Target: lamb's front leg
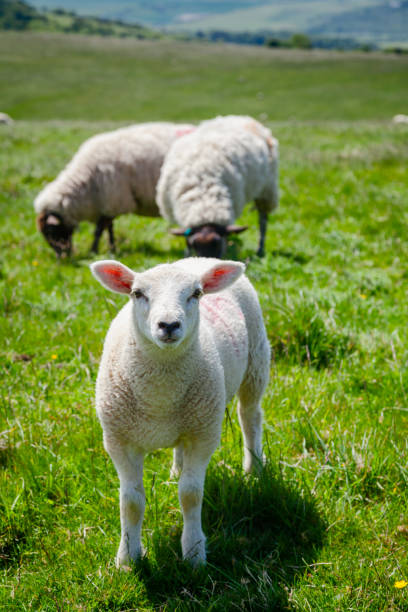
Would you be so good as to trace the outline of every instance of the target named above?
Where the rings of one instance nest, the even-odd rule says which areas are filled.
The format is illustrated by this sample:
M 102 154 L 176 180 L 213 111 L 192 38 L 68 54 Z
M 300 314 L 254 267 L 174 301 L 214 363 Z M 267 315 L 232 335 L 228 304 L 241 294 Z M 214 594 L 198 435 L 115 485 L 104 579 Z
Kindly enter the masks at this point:
M 174 448 L 173 453 L 173 461 L 170 473 L 170 478 L 174 478 L 178 477 L 181 473 L 183 465 L 183 448 L 181 443 L 176 447 Z
M 181 476 L 179 482 L 179 498 L 183 514 L 184 526 L 181 541 L 183 558 L 189 561 L 194 567 L 205 563 L 206 556 L 205 543 L 205 536 L 202 530 L 201 521 L 201 513 L 206 469 L 217 444 L 200 442 L 196 442 L 184 445 L 183 454 L 183 463 Z
M 133 449 L 106 442 L 106 448 L 114 463 L 120 480 L 120 503 L 121 537 L 120 543 L 116 558 L 116 567 L 127 566 L 132 561 L 138 560 L 142 556 L 141 531 L 145 506 L 145 494 L 143 484 L 143 454 L 135 452 Z

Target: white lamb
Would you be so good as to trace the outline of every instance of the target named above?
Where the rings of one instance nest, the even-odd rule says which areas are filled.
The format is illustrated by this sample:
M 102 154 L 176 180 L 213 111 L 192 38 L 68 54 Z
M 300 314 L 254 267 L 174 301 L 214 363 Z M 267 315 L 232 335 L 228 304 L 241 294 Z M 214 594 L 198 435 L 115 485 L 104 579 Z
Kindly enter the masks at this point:
M 114 462 L 120 481 L 121 539 L 116 559 L 117 566 L 126 565 L 142 556 L 141 530 L 145 504 L 143 484 L 143 462 L 145 453 L 164 447 L 174 447 L 173 476 L 181 473 L 179 483 L 179 497 L 184 519 L 184 526 L 181 540 L 183 557 L 195 565 L 205 562 L 205 538 L 201 525 L 201 509 L 206 468 L 220 440 L 222 422 L 226 405 L 237 392 L 239 400 L 238 414 L 244 438 L 244 468 L 247 473 L 262 464 L 262 412 L 260 401 L 268 380 L 270 353 L 261 311 L 255 290 L 243 274 L 243 263 L 203 258 L 189 258 L 170 264 L 163 264 L 141 273 L 134 272 L 117 261 L 99 261 L 91 265 L 92 272 L 102 285 L 115 292 L 128 294 L 131 298 L 112 322 L 106 338 L 96 385 L 96 408 L 103 430 L 105 447 Z
M 172 230 L 173 234 L 186 236 L 188 252 L 195 251 L 198 255 L 222 257 L 226 250 L 228 234 L 244 231 L 248 227 L 232 225 L 242 212 L 246 203 L 253 199 L 259 214 L 260 238 L 257 254 L 263 256 L 268 213 L 278 207 L 278 142 L 267 128 L 249 116 L 226 116 L 203 122 L 194 132 L 172 145 L 163 165 L 157 188 L 157 200 L 162 216 L 172 223 L 178 224 L 181 228 Z
M 194 129 L 192 125 L 161 122 L 152 122 L 128 127 L 97 135 L 84 142 L 67 166 L 54 181 L 47 185 L 36 198 L 34 205 L 37 216 L 37 225 L 58 256 L 71 253 L 72 244 L 72 233 L 79 223 L 84 220 L 96 223 L 96 227 L 92 249 L 97 253 L 100 236 L 106 228 L 109 233 L 110 248 L 114 250 L 113 219 L 119 215 L 129 213 L 155 217 L 160 215 L 155 199 L 155 191 L 164 157 L 172 144 L 177 138 Z

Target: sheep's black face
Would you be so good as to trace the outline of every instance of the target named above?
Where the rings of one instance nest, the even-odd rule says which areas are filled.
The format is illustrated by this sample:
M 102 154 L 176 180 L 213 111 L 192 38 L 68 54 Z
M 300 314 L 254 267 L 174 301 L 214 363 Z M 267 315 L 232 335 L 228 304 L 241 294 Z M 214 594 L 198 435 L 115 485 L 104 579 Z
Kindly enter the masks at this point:
M 47 241 L 54 250 L 58 258 L 69 256 L 72 250 L 72 236 L 74 228 L 65 225 L 60 215 L 56 213 L 42 213 L 37 219 L 37 225 Z
M 220 258 L 225 254 L 227 246 L 227 232 L 225 226 L 213 225 L 206 225 L 194 229 L 186 238 L 187 243 L 189 250 L 194 252 L 198 256 Z
M 225 255 L 227 247 L 227 235 L 234 233 L 239 233 L 246 230 L 249 226 L 239 226 L 229 225 L 225 226 L 217 224 L 208 223 L 192 228 L 185 229 L 181 228 L 174 228 L 169 231 L 174 235 L 186 237 L 188 255 L 193 253 L 198 256 L 205 257 L 221 258 Z

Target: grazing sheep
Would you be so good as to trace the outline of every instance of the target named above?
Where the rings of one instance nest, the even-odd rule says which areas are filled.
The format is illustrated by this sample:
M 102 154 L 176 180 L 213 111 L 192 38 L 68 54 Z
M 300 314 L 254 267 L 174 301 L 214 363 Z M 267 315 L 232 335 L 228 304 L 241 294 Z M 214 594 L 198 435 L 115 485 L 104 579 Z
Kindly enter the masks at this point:
M 238 414 L 244 438 L 244 468 L 247 473 L 260 466 L 262 461 L 262 412 L 260 401 L 268 380 L 270 353 L 261 311 L 256 293 L 246 277 L 242 275 L 245 266 L 241 263 L 203 258 L 189 258 L 170 264 L 163 264 L 141 273 L 134 272 L 117 261 L 99 261 L 91 265 L 92 272 L 99 282 L 112 291 L 129 295 L 131 299 L 122 309 L 112 323 L 106 338 L 96 385 L 96 408 L 103 430 L 105 448 L 112 458 L 120 480 L 121 539 L 116 559 L 117 566 L 125 565 L 141 556 L 141 529 L 145 505 L 143 482 L 143 462 L 145 453 L 164 447 L 174 447 L 172 476 L 179 475 L 179 497 L 184 519 L 184 526 L 181 540 L 183 557 L 195 565 L 205 562 L 205 538 L 201 525 L 201 508 L 206 467 L 220 440 L 222 421 L 226 405 L 237 392 L 239 397 Z
M 38 227 L 58 256 L 70 254 L 72 246 L 72 234 L 77 225 L 84 220 L 97 223 L 91 250 L 97 252 L 100 236 L 106 228 L 109 233 L 110 248 L 114 250 L 113 219 L 119 215 L 129 213 L 155 217 L 160 215 L 155 200 L 155 191 L 164 157 L 173 141 L 194 129 L 192 125 L 159 122 L 136 125 L 97 135 L 84 142 L 67 166 L 54 181 L 47 185 L 37 197 L 34 203 Z
M 162 216 L 172 223 L 179 224 L 180 228 L 171 230 L 173 234 L 186 236 L 188 254 L 193 251 L 202 256 L 222 257 L 226 250 L 228 234 L 244 231 L 248 227 L 231 225 L 241 213 L 246 203 L 253 199 L 259 214 L 260 238 L 257 254 L 263 256 L 268 213 L 278 206 L 278 142 L 267 128 L 250 117 L 240 116 L 226 116 L 203 122 L 193 133 L 186 136 L 182 142 L 175 142 L 165 158 L 157 188 L 157 200 Z
M 408 115 L 402 114 L 398 114 L 393 117 L 393 122 L 399 124 L 408 124 Z
M 11 117 L 7 114 L 6 113 L 0 112 L 0 124 L 5 124 L 10 125 L 14 123 Z

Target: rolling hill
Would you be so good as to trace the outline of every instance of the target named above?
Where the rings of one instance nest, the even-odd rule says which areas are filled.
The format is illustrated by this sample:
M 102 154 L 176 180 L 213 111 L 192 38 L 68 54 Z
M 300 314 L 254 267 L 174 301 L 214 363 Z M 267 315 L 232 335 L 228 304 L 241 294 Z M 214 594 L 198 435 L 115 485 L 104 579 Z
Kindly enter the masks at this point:
M 45 0 L 32 0 L 34 6 L 52 8 L 61 7 L 67 10 L 72 10 L 82 15 L 96 15 L 103 18 L 118 19 L 129 23 L 136 22 L 151 26 L 175 30 L 192 31 L 202 30 L 249 31 L 266 30 L 275 31 L 299 31 L 315 35 L 351 37 L 379 42 L 408 42 L 408 0 L 284 0 L 269 0 L 224 0 L 219 2 L 215 0 L 169 0 L 165 2 L 161 0 L 152 0 L 148 3 L 138 0 Z

